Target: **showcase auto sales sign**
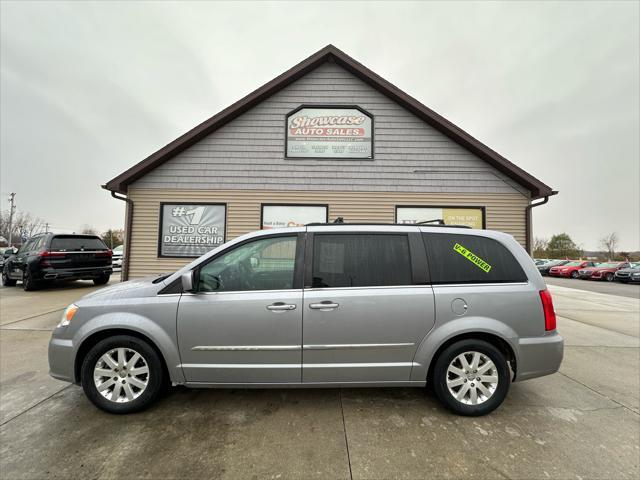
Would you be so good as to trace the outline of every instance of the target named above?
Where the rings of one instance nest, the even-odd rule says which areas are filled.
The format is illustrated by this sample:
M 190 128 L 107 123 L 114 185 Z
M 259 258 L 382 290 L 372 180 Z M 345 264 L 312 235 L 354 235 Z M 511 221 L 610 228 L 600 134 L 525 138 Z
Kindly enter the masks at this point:
M 355 108 L 302 108 L 287 117 L 287 157 L 298 158 L 314 157 L 319 158 L 372 158 L 372 120 L 370 116 Z

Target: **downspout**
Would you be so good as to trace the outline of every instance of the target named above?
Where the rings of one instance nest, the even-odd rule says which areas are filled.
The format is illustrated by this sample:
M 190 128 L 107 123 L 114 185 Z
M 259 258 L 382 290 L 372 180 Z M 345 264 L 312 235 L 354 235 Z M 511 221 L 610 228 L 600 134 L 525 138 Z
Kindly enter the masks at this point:
M 126 202 L 125 235 L 123 253 L 123 259 L 121 275 L 121 281 L 127 281 L 129 276 L 130 255 L 129 255 L 131 236 L 131 228 L 133 213 L 133 201 L 125 196 L 118 196 L 116 192 L 111 191 L 111 196 L 116 199 L 121 200 Z
M 532 208 L 540 206 L 545 204 L 549 201 L 549 197 L 558 193 L 558 191 L 552 191 L 551 195 L 545 196 L 541 202 L 528 204 L 525 209 L 526 225 L 525 223 L 526 233 L 526 250 L 531 257 L 533 255 L 532 246 Z

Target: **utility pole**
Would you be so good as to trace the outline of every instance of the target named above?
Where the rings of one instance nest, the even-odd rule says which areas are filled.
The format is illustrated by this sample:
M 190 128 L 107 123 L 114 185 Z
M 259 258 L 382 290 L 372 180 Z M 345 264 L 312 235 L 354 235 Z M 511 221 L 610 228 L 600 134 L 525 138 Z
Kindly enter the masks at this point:
M 49 231 L 49 224 L 47 221 L 45 224 L 45 233 L 48 233 Z
M 16 194 L 17 193 L 13 192 L 9 194 L 10 209 L 9 222 L 8 228 L 9 232 L 9 236 L 8 243 L 9 241 L 9 246 L 13 246 L 12 243 L 12 234 L 13 224 L 12 226 L 14 212 L 15 210 L 15 204 L 14 199 Z

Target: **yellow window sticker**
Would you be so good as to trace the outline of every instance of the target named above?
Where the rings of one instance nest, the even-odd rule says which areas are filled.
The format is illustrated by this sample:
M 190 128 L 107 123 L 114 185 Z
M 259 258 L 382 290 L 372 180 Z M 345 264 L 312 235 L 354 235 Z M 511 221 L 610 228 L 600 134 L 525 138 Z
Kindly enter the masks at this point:
M 456 243 L 453 248 L 456 252 L 460 254 L 475 265 L 481 269 L 487 274 L 492 268 L 489 264 L 479 257 L 471 252 L 460 244 Z

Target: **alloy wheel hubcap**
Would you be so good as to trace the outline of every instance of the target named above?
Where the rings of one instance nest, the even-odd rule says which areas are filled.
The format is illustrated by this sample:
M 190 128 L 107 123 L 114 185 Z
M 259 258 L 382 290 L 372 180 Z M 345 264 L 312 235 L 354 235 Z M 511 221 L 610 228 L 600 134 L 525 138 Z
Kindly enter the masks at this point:
M 449 365 L 446 377 L 447 387 L 451 395 L 458 401 L 464 404 L 471 405 L 476 405 L 484 403 L 493 396 L 498 385 L 499 378 L 497 368 L 491 359 L 486 355 L 482 353 L 474 351 L 469 351 L 456 356 Z
M 108 400 L 118 403 L 125 403 L 135 400 L 146 390 L 149 380 L 149 367 L 144 357 L 133 349 L 121 347 L 110 350 L 101 356 L 94 367 L 94 383 L 99 393 Z

